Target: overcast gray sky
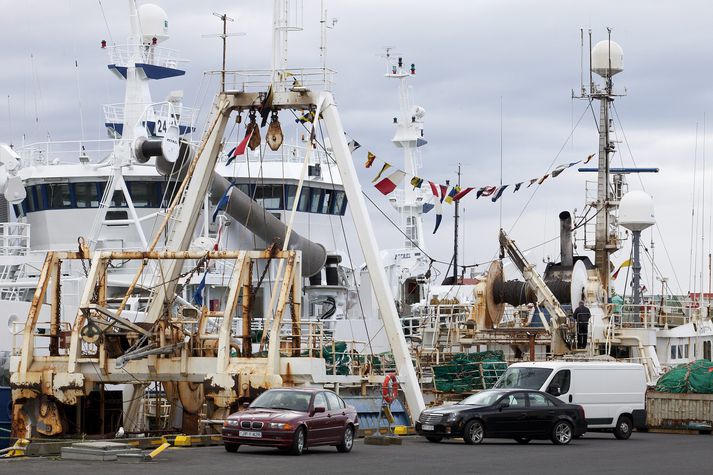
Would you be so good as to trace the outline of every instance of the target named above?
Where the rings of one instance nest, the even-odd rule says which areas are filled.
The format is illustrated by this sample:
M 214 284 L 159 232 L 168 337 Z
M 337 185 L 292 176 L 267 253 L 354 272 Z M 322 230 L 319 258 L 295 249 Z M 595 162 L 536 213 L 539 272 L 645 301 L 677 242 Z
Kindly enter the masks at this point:
M 383 62 L 378 56 L 385 46 L 392 46 L 418 68 L 413 83 L 416 102 L 426 108 L 426 137 L 430 142 L 423 150 L 423 177 L 439 181 L 454 180 L 457 163 L 463 164 L 463 183 L 475 186 L 499 183 L 502 102 L 503 181 L 508 184 L 541 175 L 551 164 L 579 160 L 598 149 L 593 114 L 587 113 L 568 142 L 572 125 L 585 110 L 587 102 L 571 99 L 571 90 L 579 88 L 579 27 L 592 28 L 595 42 L 606 38 L 606 26 L 613 28 L 613 37 L 624 49 L 626 71 L 615 77 L 615 87 L 629 94 L 615 101 L 622 128 L 617 122 L 617 132 L 622 140 L 614 164 L 661 167 L 661 174 L 642 177 L 644 188 L 654 196 L 661 235 L 654 231 L 657 264 L 671 279 L 673 290 L 689 290 L 693 167 L 698 123 L 698 168 L 703 160 L 704 114 L 710 110 L 713 3 L 702 0 L 643 0 L 583 2 L 562 1 L 364 0 L 327 0 L 329 15 L 339 21 L 329 33 L 328 65 L 339 72 L 335 93 L 347 131 L 379 156 L 398 163 L 401 155 L 389 142 L 394 131 L 390 122 L 397 108 L 396 83 L 383 78 Z M 3 47 L 3 71 L 0 77 L 0 140 L 20 143 L 23 131 L 28 141 L 43 140 L 49 133 L 54 140 L 78 138 L 81 99 L 87 138 L 104 138 L 101 104 L 122 101 L 122 84 L 106 70 L 106 57 L 99 47 L 101 39 L 121 43 L 127 34 L 127 0 L 103 0 L 108 30 L 98 0 L 2 1 L 0 40 Z M 200 38 L 220 28 L 212 12 L 226 12 L 239 20 L 229 27 L 248 36 L 230 40 L 229 68 L 269 68 L 272 1 L 156 0 L 169 14 L 172 39 L 165 44 L 189 59 L 186 78 L 156 85 L 155 98 L 173 89 L 184 89 L 188 106 L 206 90 L 200 88 L 203 70 L 220 68 L 219 40 Z M 582 211 L 586 177 L 571 169 L 539 189 L 518 221 L 531 193 L 505 194 L 502 204 L 502 224 L 524 249 L 557 235 L 557 214 L 564 209 Z M 490 260 L 496 253 L 501 206 L 472 196 L 464 200 L 464 263 Z M 289 65 L 319 65 L 319 0 L 305 0 L 305 32 L 293 35 Z M 425 217 L 429 251 L 436 259 L 450 260 L 453 219 L 448 215 L 436 237 L 432 237 L 433 215 Z M 397 246 L 401 236 L 374 212 L 381 247 Z M 530 254 L 534 261 L 559 256 L 558 242 L 553 242 Z M 362 174 L 362 184 L 379 205 L 393 215 L 385 198 L 369 186 L 368 174 Z M 615 266 L 629 256 L 629 243 L 613 259 Z M 642 182 L 631 176 L 630 188 L 641 189 Z M 644 283 L 651 289 L 650 265 Z M 708 179 L 708 197 L 713 196 L 713 183 Z M 708 237 L 711 223 L 707 217 L 704 228 Z M 664 250 L 665 242 L 678 282 Z M 705 237 L 705 255 L 711 246 Z M 643 235 L 648 246 L 651 233 Z

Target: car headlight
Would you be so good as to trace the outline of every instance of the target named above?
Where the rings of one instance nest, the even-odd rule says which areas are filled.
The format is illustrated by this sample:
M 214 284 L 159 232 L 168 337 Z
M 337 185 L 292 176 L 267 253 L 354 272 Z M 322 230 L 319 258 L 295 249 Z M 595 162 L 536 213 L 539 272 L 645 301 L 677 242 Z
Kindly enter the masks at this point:
M 239 421 L 237 420 L 231 419 L 227 419 L 229 420 L 225 420 L 223 424 L 223 427 L 234 427 L 239 425 Z
M 446 422 L 452 422 L 456 421 L 457 417 L 457 413 L 451 413 L 447 415 L 445 419 Z
M 272 422 L 267 424 L 268 429 L 283 430 L 290 430 L 295 429 L 293 425 L 289 423 L 278 423 Z

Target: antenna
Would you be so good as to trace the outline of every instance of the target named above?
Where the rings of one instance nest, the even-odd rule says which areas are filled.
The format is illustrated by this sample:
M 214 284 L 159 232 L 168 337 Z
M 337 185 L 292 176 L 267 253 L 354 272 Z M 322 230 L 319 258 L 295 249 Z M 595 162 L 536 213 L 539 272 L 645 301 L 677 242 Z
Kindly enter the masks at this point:
M 584 96 L 586 92 L 584 87 L 583 80 L 583 63 L 584 57 L 583 59 L 584 52 L 583 54 L 584 44 L 584 29 L 580 27 L 580 87 L 581 95 Z
M 13 146 L 13 125 L 12 121 L 11 102 L 11 98 L 10 94 L 7 95 L 8 117 L 9 128 L 10 144 L 11 149 Z
M 325 0 L 321 0 L 321 17 L 320 21 L 321 29 L 320 58 L 323 71 L 323 78 L 325 89 L 327 85 L 327 71 L 326 73 L 327 65 L 326 53 L 327 45 L 327 29 L 333 29 L 338 21 L 337 18 L 327 19 L 327 11 L 325 7 Z
M 212 15 L 218 18 L 222 21 L 223 25 L 222 33 L 210 35 L 202 35 L 203 38 L 222 38 L 222 58 L 221 81 L 221 92 L 225 92 L 226 57 L 227 53 L 227 38 L 235 36 L 245 36 L 247 33 L 241 32 L 227 34 L 227 22 L 235 22 L 235 19 L 227 15 L 227 13 L 219 13 L 213 12 Z

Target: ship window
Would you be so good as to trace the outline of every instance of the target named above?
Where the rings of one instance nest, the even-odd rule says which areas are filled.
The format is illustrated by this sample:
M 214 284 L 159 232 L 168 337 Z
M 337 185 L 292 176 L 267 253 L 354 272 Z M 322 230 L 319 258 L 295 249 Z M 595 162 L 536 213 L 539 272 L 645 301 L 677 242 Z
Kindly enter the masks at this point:
M 672 360 L 677 359 L 677 346 L 673 345 L 672 347 L 671 345 L 671 358 Z
M 134 206 L 140 208 L 157 208 L 159 204 L 157 200 L 155 184 L 154 182 L 141 182 L 135 181 L 127 183 Z
M 293 206 L 297 187 L 294 185 L 284 185 L 285 193 L 285 210 L 291 211 Z
M 112 197 L 111 206 L 112 207 L 116 208 L 120 208 L 127 207 L 127 205 L 124 194 L 122 190 L 115 190 Z
M 249 184 L 240 184 L 236 185 L 236 187 L 245 194 L 251 197 L 252 199 L 252 197 Z
M 28 210 L 33 211 L 40 211 L 42 208 L 42 203 L 40 199 L 41 195 L 41 191 L 39 189 L 39 184 L 34 186 L 30 187 L 28 195 L 29 202 L 28 203 Z
M 712 353 L 711 349 L 712 345 L 711 341 L 704 341 L 703 344 L 703 358 L 709 360 L 711 359 L 711 353 Z
M 59 209 L 70 208 L 72 207 L 72 203 L 69 186 L 68 184 L 46 184 L 49 207 L 51 209 Z
M 346 207 L 346 194 L 342 191 L 335 191 L 334 195 L 331 212 L 331 214 L 338 215 L 344 215 Z
M 310 194 L 310 203 L 309 212 L 314 213 L 320 212 L 324 194 L 324 190 L 319 188 L 312 188 Z
M 98 198 L 96 183 L 76 183 L 73 185 L 77 208 L 97 208 L 99 205 L 99 196 Z
M 324 190 L 324 198 L 321 205 L 320 210 L 319 212 L 323 214 L 328 214 L 330 211 L 330 205 L 333 200 L 332 200 L 334 192 L 335 191 L 328 189 Z
M 16 205 L 18 208 L 22 209 L 25 213 L 35 211 L 34 206 L 34 202 L 32 195 L 34 187 L 28 186 L 26 189 L 26 198 L 22 201 L 22 206 Z M 16 208 L 16 216 L 21 216 L 17 212 L 19 211 Z
M 49 202 L 48 197 L 49 195 L 47 185 L 37 185 L 39 196 L 40 201 L 39 202 L 40 206 L 36 209 L 43 209 L 41 210 L 49 209 Z
M 310 208 L 310 200 L 311 192 L 309 187 L 303 187 L 301 191 L 298 206 L 298 211 L 303 212 L 308 212 Z
M 282 195 L 283 189 L 282 185 L 265 185 L 263 186 L 257 186 L 255 194 L 255 201 L 262 205 L 265 209 L 272 210 L 282 210 Z

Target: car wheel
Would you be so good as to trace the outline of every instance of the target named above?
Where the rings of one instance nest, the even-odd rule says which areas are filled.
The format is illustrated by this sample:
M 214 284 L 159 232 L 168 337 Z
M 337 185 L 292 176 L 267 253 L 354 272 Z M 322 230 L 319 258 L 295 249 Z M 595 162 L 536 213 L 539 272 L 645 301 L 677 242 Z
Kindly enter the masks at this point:
M 290 450 L 290 454 L 299 456 L 304 452 L 306 443 L 306 435 L 304 427 L 299 427 L 296 432 L 294 438 L 292 446 Z
M 232 453 L 234 453 L 238 451 L 240 444 L 232 443 L 225 442 L 224 445 L 226 451 Z
M 633 424 L 630 418 L 627 416 L 621 415 L 618 420 L 614 432 L 615 437 L 620 440 L 624 440 L 629 439 L 632 433 L 632 428 Z
M 465 443 L 469 445 L 480 444 L 484 437 L 484 427 L 481 421 L 477 420 L 472 420 L 465 425 L 463 433 L 463 438 Z
M 354 430 L 352 426 L 348 425 L 345 429 L 342 441 L 337 447 L 338 452 L 343 453 L 347 453 L 351 451 L 353 446 L 354 438 Z
M 437 443 L 441 442 L 443 438 L 438 436 L 427 436 L 426 439 L 430 442 Z
M 566 445 L 570 443 L 573 437 L 573 430 L 572 426 L 569 422 L 565 421 L 558 421 L 553 427 L 551 439 L 554 444 L 559 445 Z
M 528 444 L 531 440 L 531 438 L 527 437 L 517 437 L 514 439 L 517 443 L 522 444 Z

